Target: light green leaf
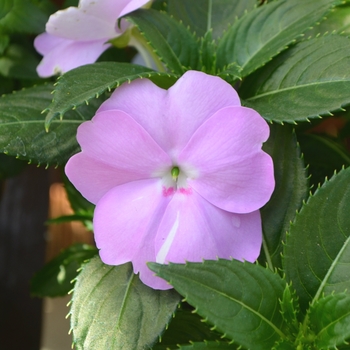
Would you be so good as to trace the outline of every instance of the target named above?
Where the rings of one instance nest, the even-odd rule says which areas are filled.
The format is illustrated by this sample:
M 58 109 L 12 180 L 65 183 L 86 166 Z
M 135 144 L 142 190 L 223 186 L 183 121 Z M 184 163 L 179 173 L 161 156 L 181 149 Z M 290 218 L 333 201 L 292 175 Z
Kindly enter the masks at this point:
M 316 118 L 320 115 L 329 115 L 329 111 L 336 111 L 350 103 L 350 96 L 348 92 L 350 88 L 350 39 L 337 35 L 330 35 L 299 43 L 276 58 L 270 63 L 245 80 L 240 90 L 240 95 L 246 105 L 258 111 L 265 119 L 277 121 L 294 123 L 298 121 L 305 121 L 309 118 Z
M 169 69 L 172 73 L 182 74 L 189 69 L 197 69 L 199 62 L 199 43 L 191 32 L 181 23 L 164 13 L 150 9 L 147 10 L 141 9 L 127 15 L 126 18 L 135 25 L 146 39 L 151 47 L 153 48 L 154 52 Z
M 54 92 L 54 98 L 51 104 L 47 109 L 48 113 L 46 117 L 45 124 L 46 128 L 48 128 L 56 116 L 62 117 L 67 111 L 93 100 L 105 92 L 121 85 L 122 83 L 127 82 L 140 78 L 148 78 L 155 81 L 158 85 L 175 83 L 176 77 L 172 75 L 164 73 L 160 73 L 142 66 L 127 63 L 109 62 L 101 62 L 93 64 L 82 66 L 68 72 L 60 77 L 56 84 Z
M 341 293 L 346 290 L 350 291 L 350 214 L 350 167 L 331 178 L 310 197 L 299 213 L 291 226 L 284 250 L 284 271 L 288 280 L 291 281 L 298 294 L 301 308 L 304 313 L 310 303 L 315 303 L 323 294 L 328 295 L 334 292 Z
M 241 73 L 242 69 L 237 64 L 233 63 L 233 64 L 228 65 L 224 70 L 218 73 L 218 76 L 225 80 L 231 84 L 234 85 L 237 81 L 241 79 Z
M 297 142 L 295 134 L 291 126 L 287 125 L 282 126 L 273 123 L 270 127 L 270 136 L 263 148 L 272 158 L 274 163 L 275 189 L 270 200 L 261 210 L 264 239 L 264 257 L 265 261 L 260 260 L 262 264 L 267 261 L 272 269 L 281 267 L 281 254 L 283 246 L 282 243 L 289 228 L 290 222 L 295 218 L 295 214 L 301 207 L 308 194 L 308 184 L 307 175 Z
M 72 280 L 76 278 L 78 273 L 77 271 L 86 260 L 90 259 L 96 255 L 98 251 L 95 247 L 84 244 L 75 244 L 64 250 L 56 257 L 48 263 L 38 272 L 34 276 L 31 281 L 31 294 L 40 297 L 54 297 L 67 295 L 73 288 Z
M 174 264 L 164 265 L 149 263 L 149 267 L 159 276 L 167 280 L 182 295 L 188 303 L 195 307 L 197 313 L 214 326 L 215 329 L 242 346 L 259 350 L 271 349 L 275 341 L 286 337 L 284 330 L 286 326 L 282 317 L 280 305 L 278 300 L 282 299 L 285 283 L 280 277 L 271 271 L 260 266 L 235 260 L 220 260 L 214 261 L 205 261 L 201 263 Z
M 91 119 L 97 108 L 100 101 L 96 100 L 88 106 L 82 106 L 76 110 L 66 114 L 65 120 L 61 121 L 57 120 L 53 121 L 49 132 L 45 132 L 44 123 L 45 118 L 41 111 L 48 106 L 52 98 L 51 92 L 54 86 L 48 84 L 26 89 L 0 98 L 0 151 L 13 156 L 40 164 L 64 164 L 71 156 L 79 151 L 79 147 L 76 138 L 76 128 L 86 119 Z
M 296 293 L 292 286 L 287 284 L 283 293 L 283 297 L 280 301 L 281 305 L 281 311 L 283 318 L 288 326 L 288 329 L 290 333 L 290 339 L 294 339 L 297 334 L 299 330 L 299 322 L 297 317 L 299 310 L 298 298 Z
M 153 345 L 163 331 L 176 308 L 179 301 L 179 296 L 174 290 L 162 291 L 152 289 L 143 284 L 133 272 L 131 263 L 117 266 L 108 266 L 102 263 L 100 259 L 96 257 L 86 264 L 77 279 L 74 289 L 71 311 L 71 325 L 73 332 L 73 340 L 77 350 L 100 349 L 119 350 L 146 349 Z
M 248 75 L 266 63 L 293 42 L 300 34 L 327 14 L 337 1 L 333 0 L 281 0 L 271 2 L 255 9 L 239 19 L 233 25 L 224 35 L 218 44 L 218 49 L 217 53 L 218 57 L 217 64 L 219 69 L 222 69 L 229 64 L 235 62 L 242 68 L 242 76 Z
M 196 33 L 197 36 L 204 36 L 209 29 L 213 29 L 213 38 L 215 39 L 222 35 L 223 31 L 227 29 L 227 26 L 235 21 L 237 17 L 241 17 L 246 11 L 250 11 L 257 5 L 257 0 L 197 0 L 193 1 L 183 0 L 168 0 L 167 5 L 167 9 L 168 13 L 177 19 L 183 21 L 184 25 L 190 27 L 192 31 Z
M 350 339 L 350 295 L 346 294 L 333 294 L 320 299 L 311 306 L 309 313 L 310 328 L 316 338 L 315 341 L 315 349 L 324 350 L 334 348 L 338 345 L 344 344 L 345 340 Z

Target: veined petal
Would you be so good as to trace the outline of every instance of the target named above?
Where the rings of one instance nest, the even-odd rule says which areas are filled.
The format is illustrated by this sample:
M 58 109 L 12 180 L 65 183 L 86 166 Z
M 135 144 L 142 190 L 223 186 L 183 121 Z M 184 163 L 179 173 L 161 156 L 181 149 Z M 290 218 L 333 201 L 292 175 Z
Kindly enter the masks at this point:
M 104 194 L 114 187 L 126 182 L 144 179 L 148 179 L 154 176 L 154 172 L 164 167 L 171 166 L 171 161 L 169 157 L 155 142 L 146 131 L 127 114 L 120 111 L 99 112 L 91 121 L 86 122 L 79 126 L 78 130 L 77 139 L 83 151 L 70 158 L 65 169 L 67 175 L 70 180 L 85 198 L 96 204 Z
M 146 267 L 146 261 L 152 261 L 155 255 L 154 244 L 154 237 L 166 207 L 171 198 L 162 196 L 161 184 L 159 179 L 148 179 L 125 184 L 116 187 L 110 190 L 97 204 L 95 211 L 93 224 L 96 244 L 100 251 L 100 257 L 104 263 L 112 265 L 119 265 L 135 259 L 135 258 L 143 260 L 143 263 Z
M 194 192 L 189 195 L 177 192 L 167 207 L 159 227 L 155 241 L 156 249 L 156 262 L 161 263 L 166 263 L 170 262 L 179 263 L 183 263 L 186 261 L 199 262 L 203 259 L 232 258 L 240 260 L 255 261 L 259 255 L 262 241 L 262 232 L 260 214 L 258 210 L 248 214 L 240 214 L 230 213 L 216 207 Z
M 235 90 L 222 79 L 196 71 L 187 71 L 169 90 L 162 90 L 150 81 L 146 79 L 133 81 L 129 84 L 125 84 L 115 90 L 111 97 L 101 105 L 99 111 L 114 109 L 123 110 L 134 118 L 138 123 L 142 125 L 158 144 L 174 158 L 185 146 L 195 131 L 201 125 L 221 108 L 229 106 L 240 106 L 240 100 Z
M 37 68 L 38 76 L 47 77 L 60 73 L 64 73 L 79 66 L 95 62 L 100 55 L 112 45 L 106 44 L 104 39 L 95 41 L 79 42 L 57 37 L 47 33 L 43 33 L 35 38 L 34 45 L 36 50 L 44 56 Z
M 238 213 L 250 213 L 260 208 L 269 200 L 274 188 L 274 176 L 272 158 L 261 150 L 262 143 L 267 140 L 269 133 L 269 127 L 262 117 L 252 109 L 241 107 L 228 107 L 222 109 L 200 126 L 178 158 L 180 166 L 189 164 L 196 169 L 198 173 L 197 178 L 188 180 L 189 185 L 202 196 L 217 207 L 228 211 Z

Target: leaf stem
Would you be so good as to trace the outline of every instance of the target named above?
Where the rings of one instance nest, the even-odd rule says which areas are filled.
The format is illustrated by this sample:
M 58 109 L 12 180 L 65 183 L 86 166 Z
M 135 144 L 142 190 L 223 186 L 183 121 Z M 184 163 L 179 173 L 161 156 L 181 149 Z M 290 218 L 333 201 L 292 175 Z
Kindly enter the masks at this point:
M 274 273 L 274 268 L 269 251 L 268 250 L 268 249 L 264 234 L 263 235 L 263 241 L 262 243 L 264 252 L 269 269 L 273 271 Z
M 210 31 L 210 30 L 212 26 L 211 19 L 212 21 L 212 0 L 208 0 L 208 10 L 207 27 L 207 32 Z

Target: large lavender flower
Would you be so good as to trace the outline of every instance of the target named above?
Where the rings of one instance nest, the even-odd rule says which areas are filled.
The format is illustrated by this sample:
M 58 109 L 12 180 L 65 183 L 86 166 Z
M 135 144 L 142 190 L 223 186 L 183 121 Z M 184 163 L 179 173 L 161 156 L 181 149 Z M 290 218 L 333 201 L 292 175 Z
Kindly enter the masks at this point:
M 194 71 L 188 71 L 168 90 L 161 89 L 147 79 L 137 80 L 119 87 L 107 101 L 103 103 L 92 120 L 84 123 L 79 127 L 77 138 L 83 150 L 71 158 L 66 167 L 66 173 L 74 185 L 87 199 L 96 204 L 94 219 L 95 238 L 102 259 L 106 264 L 117 265 L 132 261 L 134 270 L 144 283 L 156 289 L 172 288 L 164 281 L 153 275 L 146 265 L 148 261 L 163 263 L 172 262 L 199 261 L 203 259 L 232 258 L 254 262 L 259 255 L 262 241 L 262 231 L 259 209 L 270 199 L 274 186 L 273 165 L 270 156 L 261 150 L 262 143 L 269 137 L 269 126 L 256 111 L 241 106 L 237 92 L 222 79 Z
M 133 11 L 149 2 L 149 0 L 80 0 L 79 7 L 71 7 L 57 12 L 50 16 L 49 20 L 46 25 L 46 32 L 41 34 L 35 39 L 34 44 L 36 50 L 44 56 L 37 68 L 39 76 L 44 77 L 48 77 L 58 73 L 64 73 L 79 66 L 95 62 L 100 55 L 112 45 L 108 41 L 122 35 L 129 26 L 126 21 L 122 21 L 120 29 L 118 26 L 118 19 L 128 13 Z

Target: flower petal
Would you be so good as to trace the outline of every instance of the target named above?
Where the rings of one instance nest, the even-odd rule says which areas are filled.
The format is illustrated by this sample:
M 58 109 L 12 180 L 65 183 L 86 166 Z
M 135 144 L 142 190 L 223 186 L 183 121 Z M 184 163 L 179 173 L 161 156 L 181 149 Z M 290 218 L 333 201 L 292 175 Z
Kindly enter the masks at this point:
M 94 228 L 95 238 L 97 246 L 100 250 L 100 256 L 103 262 L 110 265 L 119 265 L 129 261 L 133 262 L 134 272 L 136 273 L 140 272 L 140 278 L 146 284 L 154 288 L 161 289 L 168 289 L 172 287 L 159 277 L 155 277 L 153 273 L 147 268 L 146 261 L 155 261 L 154 237 L 166 207 L 172 197 L 163 197 L 161 186 L 159 179 L 152 179 L 133 182 L 118 186 L 109 191 L 97 204 L 94 215 Z
M 95 62 L 102 53 L 112 45 L 106 44 L 104 39 L 95 41 L 81 42 L 61 38 L 45 33 L 43 33 L 35 38 L 34 45 L 37 51 L 44 56 L 37 68 L 38 75 L 42 77 L 48 77 L 60 73 L 64 73 L 79 66 Z
M 175 158 L 187 143 L 199 126 L 221 108 L 228 106 L 240 105 L 239 97 L 234 89 L 222 79 L 196 71 L 187 71 L 168 91 L 161 89 L 148 80 L 135 80 L 129 84 L 125 84 L 115 90 L 111 97 L 101 105 L 99 111 L 114 109 L 123 110 L 134 118 L 138 123 L 142 125 L 161 147 Z
M 262 117 L 252 109 L 241 107 L 228 107 L 220 110 L 197 130 L 181 154 L 178 159 L 180 166 L 186 168 L 187 164 L 196 169 L 198 178 L 188 181 L 189 185 L 202 196 L 217 207 L 228 211 L 238 213 L 248 213 L 259 209 L 269 200 L 274 188 L 274 176 L 272 158 L 261 150 L 262 143 L 269 137 L 269 127 Z
M 147 179 L 155 176 L 155 172 L 161 168 L 167 167 L 171 167 L 171 162 L 169 156 L 159 147 L 145 130 L 128 115 L 120 111 L 99 112 L 92 120 L 79 125 L 77 139 L 83 151 L 70 158 L 65 169 L 67 175 L 70 180 L 85 198 L 96 204 L 104 194 L 112 188 L 123 183 L 143 179 Z
M 170 262 L 179 263 L 183 263 L 186 261 L 199 262 L 203 259 L 215 259 L 219 258 L 245 260 L 252 262 L 256 260 L 260 252 L 262 240 L 262 232 L 260 214 L 258 210 L 248 214 L 236 214 L 227 212 L 216 207 L 194 192 L 189 195 L 177 192 L 167 207 L 159 227 L 156 239 L 156 261 L 160 263 L 166 263 Z

